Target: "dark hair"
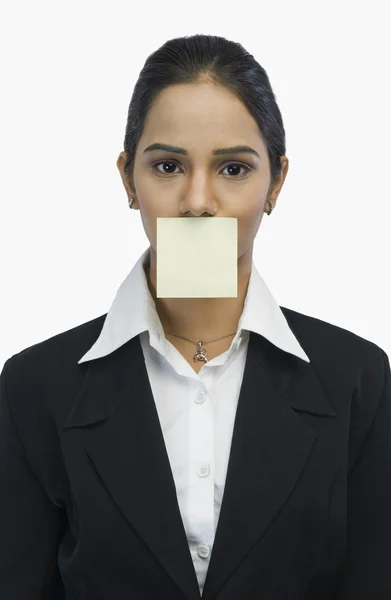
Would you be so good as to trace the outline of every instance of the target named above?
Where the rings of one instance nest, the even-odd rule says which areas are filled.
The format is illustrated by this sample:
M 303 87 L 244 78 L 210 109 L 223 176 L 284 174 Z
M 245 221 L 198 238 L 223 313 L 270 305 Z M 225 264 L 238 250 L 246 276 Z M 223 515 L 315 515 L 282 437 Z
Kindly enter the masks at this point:
M 279 176 L 281 171 L 280 156 L 286 153 L 285 132 L 281 114 L 266 71 L 242 45 L 218 36 L 197 34 L 169 40 L 148 57 L 136 82 L 129 107 L 124 144 L 127 157 L 124 169 L 126 173 L 133 173 L 136 146 L 142 134 L 146 116 L 159 92 L 171 85 L 185 83 L 193 83 L 209 81 L 227 87 L 242 101 L 256 121 L 267 148 L 270 164 L 272 184 Z

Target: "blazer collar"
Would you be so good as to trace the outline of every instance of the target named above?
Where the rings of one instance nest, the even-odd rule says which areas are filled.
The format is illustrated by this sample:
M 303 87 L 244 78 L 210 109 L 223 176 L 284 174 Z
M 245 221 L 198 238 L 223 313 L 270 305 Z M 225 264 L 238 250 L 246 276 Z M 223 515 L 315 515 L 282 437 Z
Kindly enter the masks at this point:
M 149 290 L 145 271 L 150 259 L 149 247 L 140 257 L 130 272 L 120 286 L 104 322 L 103 327 L 98 338 L 89 350 L 80 358 L 78 364 L 108 355 L 147 329 L 150 333 L 150 342 L 157 350 L 161 351 L 157 344 L 165 337 L 160 319 L 157 313 L 154 301 Z M 233 347 L 242 329 L 264 337 L 277 347 L 300 358 L 307 362 L 311 361 L 292 332 L 282 311 L 263 279 L 258 272 L 253 261 L 247 293 L 242 314 L 238 324 L 238 332 L 232 342 Z
M 254 546 L 261 538 L 288 498 L 306 464 L 318 432 L 301 417 L 301 412 L 317 416 L 315 423 L 322 427 L 322 420 L 336 417 L 336 412 L 325 395 L 312 364 L 281 350 L 257 333 L 251 333 L 234 427 L 224 495 L 202 600 L 213 600 Z M 177 499 L 175 486 L 139 338 L 133 337 L 115 352 L 86 364 L 84 380 L 71 410 L 61 428 L 62 444 L 65 455 L 79 447 L 87 454 L 116 505 L 130 525 L 129 536 L 136 531 L 165 570 L 189 600 L 199 600 L 200 594 Z M 85 472 L 85 485 L 88 486 L 89 473 Z

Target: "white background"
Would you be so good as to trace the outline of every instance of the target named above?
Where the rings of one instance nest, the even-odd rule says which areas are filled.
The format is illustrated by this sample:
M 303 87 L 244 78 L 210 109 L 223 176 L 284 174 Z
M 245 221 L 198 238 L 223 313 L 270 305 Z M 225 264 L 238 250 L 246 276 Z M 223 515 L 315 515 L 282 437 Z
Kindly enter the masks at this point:
M 2 4 L 0 19 L 1 93 L 0 128 L 1 171 L 0 184 L 1 263 L 0 362 L 23 349 L 107 312 L 120 284 L 148 244 L 139 212 L 131 210 L 115 163 L 123 145 L 128 107 L 136 79 L 148 55 L 170 38 L 201 33 L 220 35 L 241 43 L 267 71 L 284 120 L 290 169 L 272 217 L 264 217 L 255 243 L 253 260 L 279 304 L 343 327 L 379 345 L 391 356 L 390 224 L 391 207 L 389 176 L 391 119 L 389 1 L 349 1 L 207 2 L 55 1 L 9 1 Z

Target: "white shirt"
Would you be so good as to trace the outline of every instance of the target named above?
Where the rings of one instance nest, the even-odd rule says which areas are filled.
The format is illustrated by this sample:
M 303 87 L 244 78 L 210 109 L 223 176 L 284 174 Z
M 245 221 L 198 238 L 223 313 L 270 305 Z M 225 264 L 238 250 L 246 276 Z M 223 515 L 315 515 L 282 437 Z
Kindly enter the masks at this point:
M 119 288 L 105 320 L 98 339 L 78 363 L 106 356 L 133 338 L 139 336 L 151 387 L 156 406 L 176 488 L 178 502 L 201 594 L 203 589 L 212 550 L 223 496 L 235 417 L 246 359 L 250 330 L 263 336 L 279 348 L 306 361 L 311 362 L 291 330 L 279 306 L 258 272 L 253 261 L 245 302 L 236 333 L 228 350 L 204 364 L 197 374 L 174 346 L 165 338 L 164 331 L 148 286 L 146 272 L 150 258 L 149 247 L 140 257 Z

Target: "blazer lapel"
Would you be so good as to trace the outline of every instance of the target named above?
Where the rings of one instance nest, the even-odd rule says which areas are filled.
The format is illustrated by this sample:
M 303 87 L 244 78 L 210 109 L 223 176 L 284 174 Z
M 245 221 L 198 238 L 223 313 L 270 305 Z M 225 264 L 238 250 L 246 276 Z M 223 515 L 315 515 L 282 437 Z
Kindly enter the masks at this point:
M 336 417 L 336 413 L 328 402 L 311 365 L 278 349 L 261 336 L 251 332 L 246 364 L 235 421 L 223 501 L 203 594 L 203 600 L 212 600 L 264 532 L 289 495 L 305 465 L 317 433 L 302 420 L 295 411 L 308 411 L 313 414 Z M 85 378 L 78 397 L 62 428 L 64 433 L 77 427 L 84 440 L 84 448 L 122 514 L 137 532 L 188 599 L 195 600 L 201 597 L 178 504 L 175 485 L 139 339 L 136 337 L 108 356 L 88 363 Z
M 251 333 L 246 363 L 236 416 L 224 492 L 217 529 L 202 597 L 205 600 L 213 599 L 246 556 L 260 539 L 276 515 L 282 508 L 305 466 L 317 434 L 297 413 L 306 412 L 323 417 L 337 417 L 336 413 L 328 401 L 315 374 L 312 364 L 279 349 L 262 336 Z

